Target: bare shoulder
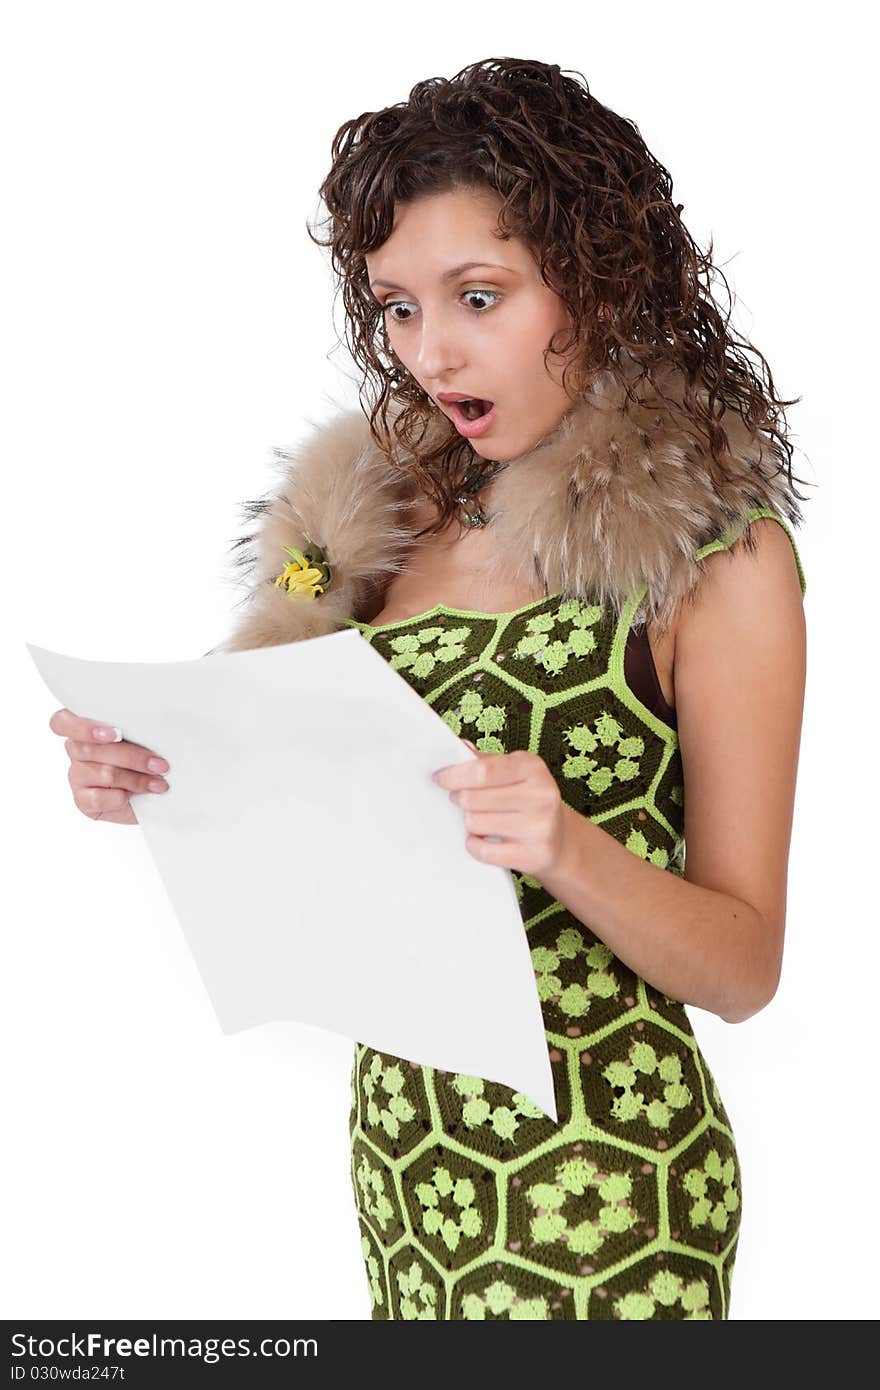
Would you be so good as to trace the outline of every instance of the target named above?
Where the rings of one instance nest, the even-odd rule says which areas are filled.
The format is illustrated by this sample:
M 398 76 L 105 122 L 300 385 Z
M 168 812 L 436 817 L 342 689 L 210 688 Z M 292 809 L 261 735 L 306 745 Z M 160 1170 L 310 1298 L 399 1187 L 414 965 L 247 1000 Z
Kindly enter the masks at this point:
M 757 716 L 759 706 L 787 701 L 791 717 L 803 699 L 806 657 L 806 631 L 802 592 L 794 552 L 786 531 L 771 518 L 761 518 L 752 523 L 752 547 L 742 537 L 727 549 L 712 553 L 702 561 L 703 572 L 693 596 L 680 605 L 676 620 L 674 677 L 678 717 L 686 726 L 700 723 L 709 712 L 715 712 L 704 728 L 727 726 L 739 716 L 750 720 Z
M 781 629 L 788 631 L 805 629 L 802 591 L 793 547 L 785 529 L 770 517 L 761 517 L 751 523 L 751 547 L 742 537 L 726 550 L 716 551 L 702 560 L 703 572 L 693 597 L 679 605 L 675 621 L 676 661 L 682 648 L 695 641 L 723 643 L 727 634 L 747 628 L 759 634 Z

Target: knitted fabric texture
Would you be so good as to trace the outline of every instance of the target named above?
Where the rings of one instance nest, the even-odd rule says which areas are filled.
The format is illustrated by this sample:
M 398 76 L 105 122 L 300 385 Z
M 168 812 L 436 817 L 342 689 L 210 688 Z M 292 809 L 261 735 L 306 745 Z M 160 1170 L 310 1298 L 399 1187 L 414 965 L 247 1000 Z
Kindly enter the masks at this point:
M 495 1082 L 411 1063 L 356 1043 L 351 1076 L 351 1175 L 374 1319 L 625 1319 L 727 1319 L 741 1212 L 741 1172 L 731 1123 L 682 1003 L 665 996 L 636 975 L 532 876 L 512 871 L 542 1007 L 559 1118 L 555 1124 L 527 1097 Z M 626 684 L 622 657 L 642 594 L 634 594 L 618 620 L 610 610 L 556 594 L 506 614 L 480 614 L 439 605 L 422 615 L 376 627 L 348 619 L 460 736 L 490 754 L 526 749 L 544 758 L 566 803 L 605 829 L 635 854 L 680 877 L 684 871 L 684 781 L 677 731 L 652 713 Z M 771 508 L 755 508 L 747 518 L 774 517 L 790 537 L 804 594 L 803 569 L 791 531 Z M 730 546 L 738 533 L 734 528 L 701 548 L 696 559 Z

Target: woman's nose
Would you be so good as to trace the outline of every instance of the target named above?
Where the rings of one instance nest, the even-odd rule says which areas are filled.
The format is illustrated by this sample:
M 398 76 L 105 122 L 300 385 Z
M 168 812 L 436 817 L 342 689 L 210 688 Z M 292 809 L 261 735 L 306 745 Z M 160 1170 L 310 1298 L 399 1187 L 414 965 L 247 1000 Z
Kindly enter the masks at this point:
M 415 366 L 421 380 L 442 381 L 451 376 L 453 380 L 461 370 L 464 355 L 453 334 L 446 326 L 436 321 L 429 322 L 423 318 L 418 335 Z

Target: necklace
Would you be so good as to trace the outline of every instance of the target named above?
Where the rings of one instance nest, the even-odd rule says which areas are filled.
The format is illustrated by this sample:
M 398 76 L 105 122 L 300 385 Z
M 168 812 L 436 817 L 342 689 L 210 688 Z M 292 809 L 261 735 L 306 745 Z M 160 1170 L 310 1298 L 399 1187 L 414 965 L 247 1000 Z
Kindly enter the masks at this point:
M 494 462 L 483 475 L 479 477 L 479 467 L 482 459 L 472 465 L 467 474 L 460 494 L 454 498 L 461 511 L 460 523 L 467 528 L 485 527 L 493 517 L 486 513 L 476 495 L 501 471 L 507 466 L 504 462 Z

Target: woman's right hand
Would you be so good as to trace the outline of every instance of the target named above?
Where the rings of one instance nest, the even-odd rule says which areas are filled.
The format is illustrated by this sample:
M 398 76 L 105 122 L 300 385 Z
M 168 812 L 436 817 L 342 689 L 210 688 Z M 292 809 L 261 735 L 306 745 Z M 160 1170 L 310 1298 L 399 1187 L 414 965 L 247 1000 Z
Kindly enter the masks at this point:
M 160 773 L 169 771 L 168 761 L 141 745 L 124 740 L 114 742 L 116 731 L 111 727 L 77 716 L 63 707 L 52 715 L 48 725 L 54 733 L 66 736 L 65 747 L 71 763 L 68 775 L 76 807 L 91 819 L 122 824 L 138 824 L 129 800 L 131 793 L 153 792 L 162 793 L 168 789 L 168 783 Z

